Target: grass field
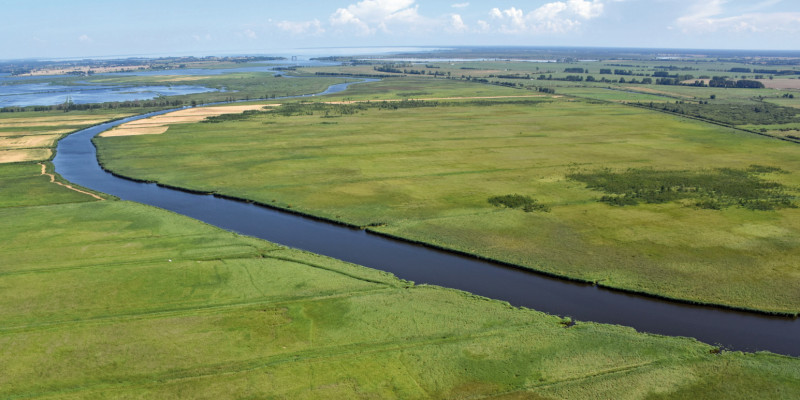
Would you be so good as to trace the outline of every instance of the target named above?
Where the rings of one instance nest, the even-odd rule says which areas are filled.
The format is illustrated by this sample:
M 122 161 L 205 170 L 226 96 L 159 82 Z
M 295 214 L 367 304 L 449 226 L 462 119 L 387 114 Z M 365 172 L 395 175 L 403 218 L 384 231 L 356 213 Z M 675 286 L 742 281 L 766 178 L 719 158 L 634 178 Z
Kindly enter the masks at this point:
M 498 398 L 570 399 L 795 398 L 800 391 L 800 360 L 771 354 L 730 352 L 690 339 L 641 334 L 624 327 L 572 321 L 457 291 L 402 281 L 389 274 L 227 232 L 166 211 L 101 195 L 104 200 L 50 182 L 65 183 L 46 162 L 0 163 L 0 398 L 92 399 L 97 398 L 321 398 Z M 593 166 L 553 165 L 538 148 L 574 147 L 583 158 L 601 157 L 605 139 L 632 143 L 619 154 L 619 164 L 640 167 L 639 152 L 666 137 L 661 160 L 676 157 L 690 149 L 670 128 L 685 127 L 679 118 L 647 135 L 630 134 L 622 141 L 609 123 L 594 141 L 588 129 L 568 135 L 556 129 L 558 116 L 575 119 L 571 128 L 581 127 L 577 115 L 631 116 L 634 128 L 652 127 L 649 111 L 546 98 L 465 101 L 450 107 L 421 107 L 415 102 L 318 106 L 330 110 L 283 117 L 256 114 L 253 119 L 170 127 L 162 147 L 148 148 L 153 164 L 165 165 L 162 157 L 193 163 L 199 173 L 211 164 L 221 172 L 237 171 L 219 182 L 249 182 L 250 187 L 267 187 L 279 206 L 322 204 L 330 217 L 338 207 L 353 221 L 375 221 L 372 208 L 354 209 L 351 204 L 370 198 L 390 202 L 380 210 L 387 229 L 403 229 L 416 221 L 403 215 L 427 216 L 417 221 L 477 221 L 492 229 L 533 222 L 545 227 L 577 205 L 620 216 L 630 208 L 612 208 L 596 201 L 601 194 L 564 179 L 563 173 Z M 0 113 L 0 152 L 24 140 L 40 140 L 41 150 L 53 150 L 49 137 L 122 115 L 96 110 L 92 112 Z M 372 84 L 393 98 L 519 95 L 519 90 L 446 81 L 427 87 L 418 79 L 406 85 L 391 81 Z M 762 225 L 746 225 L 746 233 L 767 239 L 793 250 L 794 232 L 777 232 L 771 227 L 784 225 L 788 208 L 761 213 L 734 208 L 721 211 L 725 218 L 763 216 Z M 796 187 L 794 152 L 745 136 L 782 162 L 780 172 L 765 165 L 757 168 L 788 187 Z M 106 153 L 147 155 L 136 137 L 99 139 Z M 719 142 L 720 129 L 691 125 L 696 152 L 706 153 Z M 755 147 L 726 159 L 714 151 L 708 165 L 740 166 L 764 155 Z M 636 215 L 681 214 L 686 208 L 664 205 L 641 205 Z M 335 99 L 374 99 L 368 86 L 359 86 Z M 218 146 L 212 157 L 191 156 L 183 146 Z M 494 115 L 499 123 L 478 132 L 464 127 Z M 316 187 L 333 174 L 330 188 L 300 195 L 304 187 Z M 442 137 L 440 124 L 457 124 L 463 131 Z M 188 169 L 148 170 L 148 174 L 175 173 L 186 179 Z M 380 118 L 388 125 L 378 135 L 367 130 Z M 492 164 L 508 155 L 514 166 L 503 169 Z M 513 187 L 525 196 L 508 196 L 502 189 Z M 421 128 L 417 135 L 405 138 L 397 134 Z M 438 163 L 430 163 L 433 154 L 445 155 Z M 400 154 L 399 164 L 383 164 Z M 467 164 L 459 154 L 466 152 L 472 157 Z M 414 165 L 427 159 L 427 170 Z M 265 178 L 265 169 L 278 174 Z
M 800 106 L 800 82 L 797 78 L 800 68 L 789 64 L 766 69 L 749 63 L 710 59 L 690 61 L 684 60 L 648 60 L 642 59 L 581 61 L 561 59 L 556 62 L 528 62 L 497 59 L 493 61 L 459 61 L 415 63 L 384 60 L 359 61 L 354 65 L 346 64 L 336 67 L 302 68 L 301 72 L 308 74 L 325 73 L 375 75 L 432 81 L 455 80 L 487 83 L 497 86 L 508 86 L 520 89 L 553 91 L 557 93 L 605 101 L 654 103 L 675 102 L 687 102 L 697 106 L 685 107 L 681 113 L 724 124 L 736 126 L 784 139 L 799 140 L 792 123 L 800 123 L 800 113 L 790 120 L 782 119 L 770 120 L 769 115 L 790 112 Z M 766 86 L 760 89 L 746 88 L 699 87 L 691 85 L 698 81 L 707 86 L 712 76 L 734 81 L 747 80 L 760 82 Z M 743 108 L 731 113 L 725 113 L 730 106 Z M 540 54 L 541 58 L 556 61 L 552 55 Z M 761 121 L 742 121 L 732 115 Z M 767 73 L 762 71 L 778 71 L 781 73 Z
M 0 398 L 325 398 L 624 398 L 716 398 L 793 398 L 800 389 L 800 366 L 797 359 L 768 354 L 718 353 L 714 347 L 688 339 L 639 334 L 629 328 L 581 322 L 566 328 L 560 318 L 447 289 L 412 285 L 388 274 L 227 232 L 169 212 L 125 201 L 101 201 L 50 183 L 36 163 L 0 164 L 0 289 Z
M 292 112 L 262 113 L 241 121 L 175 126 L 159 137 L 104 138 L 97 141 L 104 166 L 124 175 L 254 200 L 374 229 L 393 235 L 455 249 L 601 285 L 703 303 L 790 314 L 800 312 L 800 273 L 795 261 L 800 258 L 800 211 L 792 205 L 764 212 L 733 206 L 712 211 L 685 200 L 621 207 L 599 201 L 604 194 L 567 175 L 608 169 L 619 172 L 630 169 L 711 172 L 721 168 L 744 170 L 753 165 L 779 167 L 782 171 L 758 174 L 760 181 L 775 182 L 788 199 L 796 198 L 800 184 L 800 168 L 797 145 L 677 117 L 618 105 L 549 97 L 545 98 L 454 101 L 395 109 L 374 104 L 295 107 Z M 548 213 L 493 207 L 489 198 L 514 194 L 529 196 L 550 209 Z M 456 81 L 425 89 L 421 82 L 416 90 L 438 98 L 440 88 L 459 94 Z M 365 98 L 373 84 L 357 85 L 359 92 L 339 97 Z M 381 93 L 402 85 L 386 81 L 376 85 Z M 518 94 L 527 92 L 486 86 L 487 90 Z

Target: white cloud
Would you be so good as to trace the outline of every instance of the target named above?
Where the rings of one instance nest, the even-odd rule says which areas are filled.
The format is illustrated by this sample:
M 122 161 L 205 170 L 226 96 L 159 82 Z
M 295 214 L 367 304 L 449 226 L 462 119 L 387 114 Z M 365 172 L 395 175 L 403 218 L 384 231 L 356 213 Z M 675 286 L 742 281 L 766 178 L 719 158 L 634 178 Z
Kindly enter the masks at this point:
M 340 8 L 330 16 L 330 22 L 332 26 L 345 28 L 350 27 L 355 29 L 357 33 L 364 35 L 373 34 L 379 30 L 385 32 L 390 32 L 393 26 L 407 26 L 421 23 L 425 20 L 418 14 L 418 6 L 414 4 L 416 0 L 364 0 L 344 8 Z
M 254 31 L 250 29 L 246 29 L 243 33 L 244 36 L 251 39 L 257 39 L 258 36 L 257 35 Z
M 685 33 L 734 32 L 775 32 L 800 33 L 800 12 L 755 12 L 778 3 L 774 1 L 766 1 L 749 6 L 739 12 L 726 10 L 727 0 L 712 0 L 692 7 L 687 14 L 677 19 L 674 24 Z
M 88 36 L 89 35 L 84 34 L 80 36 L 79 36 L 78 40 L 83 43 L 92 43 L 93 41 L 93 39 Z
M 469 7 L 470 3 L 469 2 L 466 2 L 462 3 L 456 3 L 451 5 L 452 8 L 464 8 Z
M 564 33 L 578 28 L 583 21 L 587 21 L 602 16 L 604 9 L 602 0 L 568 0 L 547 3 L 527 13 L 520 9 L 513 7 L 501 11 L 499 8 L 493 8 L 489 13 L 490 17 L 499 24 L 498 31 L 504 33 Z
M 299 35 L 302 34 L 320 34 L 326 32 L 320 21 L 315 19 L 311 21 L 298 22 L 288 21 L 281 21 L 277 23 L 278 28 L 279 28 L 290 33 Z
M 458 33 L 462 32 L 466 32 L 468 29 L 467 25 L 463 21 L 461 15 L 457 14 L 452 14 L 450 17 L 450 25 L 448 28 L 449 31 Z

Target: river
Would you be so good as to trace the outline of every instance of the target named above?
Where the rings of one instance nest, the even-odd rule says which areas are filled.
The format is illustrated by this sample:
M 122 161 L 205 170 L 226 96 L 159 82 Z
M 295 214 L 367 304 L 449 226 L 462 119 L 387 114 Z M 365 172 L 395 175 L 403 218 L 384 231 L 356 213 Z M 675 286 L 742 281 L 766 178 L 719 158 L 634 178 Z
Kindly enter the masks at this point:
M 582 320 L 631 326 L 640 331 L 673 336 L 687 336 L 728 349 L 746 351 L 765 350 L 781 354 L 800 356 L 800 320 L 661 300 L 553 278 L 525 270 L 434 249 L 248 203 L 207 195 L 194 194 L 116 177 L 102 169 L 98 163 L 92 137 L 121 123 L 167 112 L 163 111 L 103 124 L 74 133 L 59 142 L 54 163 L 57 172 L 71 182 L 124 199 L 151 205 L 176 212 L 228 230 L 393 273 L 403 279 L 458 289 L 545 312 Z M 343 91 L 350 84 L 339 84 L 317 95 Z

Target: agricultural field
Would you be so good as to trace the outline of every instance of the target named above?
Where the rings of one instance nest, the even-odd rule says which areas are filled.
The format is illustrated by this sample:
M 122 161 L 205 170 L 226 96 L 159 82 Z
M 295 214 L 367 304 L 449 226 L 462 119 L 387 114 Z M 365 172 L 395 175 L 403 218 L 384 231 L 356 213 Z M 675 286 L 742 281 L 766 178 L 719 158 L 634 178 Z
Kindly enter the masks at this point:
M 554 58 L 550 55 L 539 55 L 544 59 L 524 61 L 501 53 L 502 57 L 483 61 L 415 61 L 411 58 L 405 61 L 372 59 L 349 60 L 345 58 L 336 58 L 347 63 L 338 67 L 303 68 L 298 71 L 310 75 L 333 75 L 354 74 L 366 76 L 425 78 L 431 80 L 445 79 L 477 82 L 529 90 L 546 90 L 568 95 L 605 101 L 643 104 L 663 110 L 664 103 L 681 103 L 667 111 L 789 140 L 800 141 L 796 124 L 800 123 L 800 117 L 772 118 L 775 114 L 792 113 L 791 109 L 800 107 L 800 67 L 792 63 L 762 66 L 763 60 L 718 60 L 713 58 L 689 60 L 607 59 L 589 60 L 577 60 L 570 57 Z M 729 118 L 724 111 L 731 105 L 742 108 L 733 114 L 756 121 L 743 121 Z
M 397 80 L 355 85 L 353 92 L 307 104 L 294 102 L 263 112 L 170 127 L 164 135 L 97 139 L 100 157 L 106 168 L 123 175 L 201 191 L 221 193 L 363 227 L 381 233 L 469 253 L 604 286 L 694 302 L 791 315 L 800 312 L 799 276 L 795 261 L 800 257 L 800 210 L 797 202 L 800 174 L 797 144 L 642 108 L 494 86 L 483 96 L 452 100 L 459 93 L 473 93 L 473 83 L 441 80 L 427 87 L 417 77 L 406 86 Z M 544 208 L 497 206 L 490 199 L 512 195 L 524 196 Z M 394 93 L 396 87 L 413 87 L 414 96 Z M 373 88 L 389 102 L 367 95 Z M 396 100 L 420 97 L 431 101 Z M 602 185 L 597 179 L 622 185 Z
M 47 162 L 0 163 L 0 288 L 0 398 L 231 398 L 254 397 L 307 398 L 459 398 L 476 396 L 518 398 L 619 398 L 752 397 L 791 398 L 800 390 L 798 359 L 765 353 L 730 352 L 687 338 L 672 338 L 638 333 L 629 328 L 569 320 L 448 289 L 414 284 L 377 271 L 227 232 L 179 215 L 67 186 Z
M 109 119 L 120 119 L 133 114 L 109 110 L 101 113 L 74 112 L 67 115 L 62 111 L 44 112 L 12 112 L 0 113 L 0 164 L 35 161 L 45 161 L 51 159 L 53 154 L 52 150 L 58 139 L 71 132 L 88 127 Z

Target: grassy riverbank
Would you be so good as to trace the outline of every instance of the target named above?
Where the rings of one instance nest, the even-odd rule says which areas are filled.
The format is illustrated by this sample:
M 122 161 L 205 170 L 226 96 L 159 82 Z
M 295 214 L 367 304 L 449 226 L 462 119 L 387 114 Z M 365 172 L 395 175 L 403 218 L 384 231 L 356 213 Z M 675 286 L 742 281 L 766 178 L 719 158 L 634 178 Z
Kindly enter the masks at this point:
M 110 170 L 129 176 L 197 190 L 227 194 L 361 226 L 392 235 L 454 249 L 607 286 L 696 302 L 790 314 L 800 311 L 800 284 L 796 260 L 800 258 L 800 211 L 795 200 L 800 182 L 799 146 L 793 144 L 660 113 L 612 104 L 551 97 L 447 101 L 293 106 L 226 122 L 175 126 L 160 136 L 98 139 L 101 159 Z M 628 194 L 609 194 L 576 178 L 605 171 L 618 180 L 648 177 Z M 533 212 L 491 205 L 490 198 L 515 194 L 526 196 L 544 207 Z M 731 170 L 750 191 L 726 195 L 701 182 L 712 182 Z M 368 97 L 369 85 L 359 85 L 355 98 Z M 427 91 L 429 97 L 448 97 L 432 86 Z M 516 96 L 531 92 L 498 88 Z M 636 204 L 622 204 L 634 196 L 644 199 Z M 638 192 L 654 186 L 661 194 Z M 766 207 L 763 196 L 778 199 Z M 378 92 L 391 90 L 381 81 Z M 666 176 L 679 181 L 658 181 Z M 618 195 L 616 203 L 605 200 Z
M 578 322 L 574 326 L 557 317 L 456 291 L 406 282 L 385 273 L 223 231 L 179 215 L 130 202 L 109 199 L 102 201 L 51 182 L 38 163 L 0 164 L 0 289 L 0 398 L 231 398 L 260 397 L 293 398 L 464 398 L 468 397 L 541 398 L 792 398 L 800 389 L 800 365 L 797 359 L 764 353 L 717 352 L 717 348 L 688 339 L 641 334 L 624 327 Z
M 48 182 L 35 164 L 0 165 L 2 187 L 0 215 L 5 227 L 0 235 L 0 361 L 0 398 L 56 397 L 61 398 L 155 397 L 162 398 L 234 398 L 267 396 L 317 398 L 376 396 L 383 398 L 443 398 L 502 394 L 514 397 L 574 398 L 578 397 L 637 398 L 650 394 L 664 396 L 790 397 L 800 389 L 800 369 L 797 359 L 766 354 L 713 353 L 714 347 L 686 339 L 639 334 L 628 328 L 580 322 L 567 328 L 559 318 L 446 289 L 412 285 L 387 274 L 226 232 L 158 209 L 122 201 L 98 201 Z M 26 202 L 9 199 L 23 193 L 37 193 Z M 725 380 L 723 387 L 708 384 Z

